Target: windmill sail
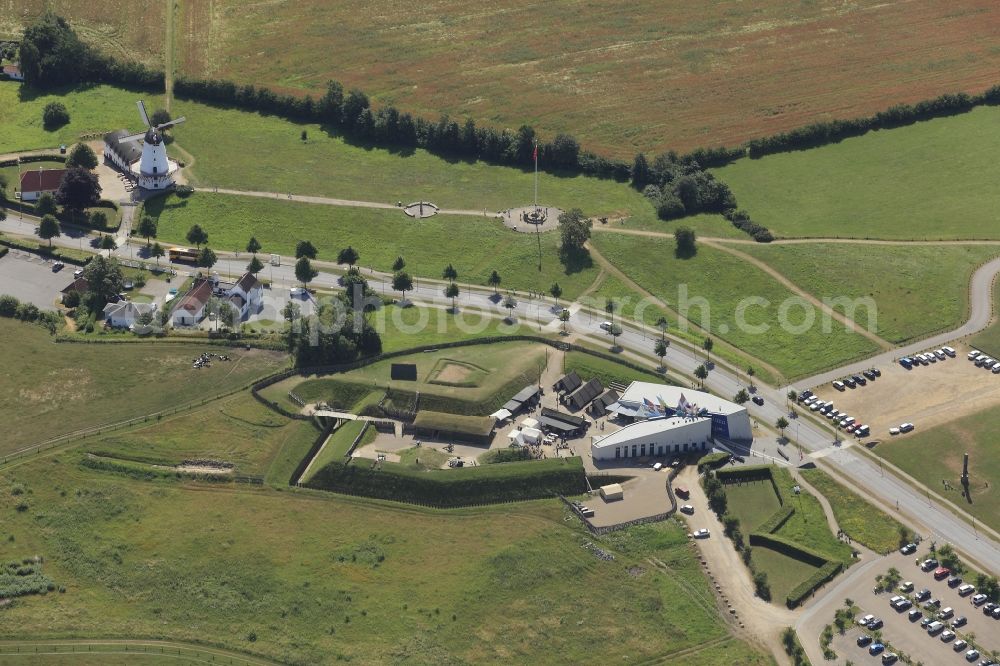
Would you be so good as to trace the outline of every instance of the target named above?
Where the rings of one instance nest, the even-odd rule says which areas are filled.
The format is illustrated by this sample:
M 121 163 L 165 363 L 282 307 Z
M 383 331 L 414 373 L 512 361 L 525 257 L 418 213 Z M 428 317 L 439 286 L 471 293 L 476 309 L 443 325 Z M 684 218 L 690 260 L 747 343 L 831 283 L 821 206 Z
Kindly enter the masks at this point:
M 150 121 L 145 108 L 143 101 L 139 100 L 137 104 L 141 119 L 142 119 L 146 127 L 150 127 L 151 125 Z

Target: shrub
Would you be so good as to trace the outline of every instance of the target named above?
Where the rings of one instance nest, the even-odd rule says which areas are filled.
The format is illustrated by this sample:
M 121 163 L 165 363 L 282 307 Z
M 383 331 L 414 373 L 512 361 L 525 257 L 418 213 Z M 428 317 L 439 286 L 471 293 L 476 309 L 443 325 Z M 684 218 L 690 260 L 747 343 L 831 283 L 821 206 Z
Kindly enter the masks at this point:
M 43 114 L 43 127 L 47 130 L 53 130 L 70 123 L 70 116 L 65 106 L 59 102 L 50 102 L 44 107 Z
M 762 599 L 769 602 L 771 598 L 771 593 L 766 573 L 762 572 L 757 572 L 753 574 L 753 579 L 755 590 L 755 594 Z
M 174 191 L 178 196 L 182 198 L 186 198 L 194 192 L 194 188 L 189 185 L 183 184 L 175 187 Z
M 33 322 L 37 320 L 40 312 L 37 306 L 32 303 L 21 303 L 16 307 L 15 318 L 20 320 L 29 322 Z
M 19 305 L 19 301 L 16 297 L 9 295 L 0 295 L 0 316 L 11 318 L 14 317 Z

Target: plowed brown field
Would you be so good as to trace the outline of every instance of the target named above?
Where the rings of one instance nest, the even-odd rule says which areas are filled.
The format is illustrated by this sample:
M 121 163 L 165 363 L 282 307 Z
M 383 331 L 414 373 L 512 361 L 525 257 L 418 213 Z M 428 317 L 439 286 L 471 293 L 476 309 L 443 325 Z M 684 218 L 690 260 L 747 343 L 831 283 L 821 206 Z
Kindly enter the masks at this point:
M 287 0 L 248 3 L 243 0 L 193 0 L 184 2 L 178 45 L 185 73 L 225 77 L 295 92 L 319 92 L 330 77 L 365 90 L 376 100 L 428 115 L 444 112 L 512 128 L 528 122 L 547 135 L 569 130 L 591 149 L 627 157 L 637 150 L 686 149 L 706 145 L 730 145 L 825 118 L 854 116 L 952 91 L 979 91 L 1000 81 L 1000 5 L 993 0 L 776 0 L 695 2 L 564 0 L 514 0 L 475 4 L 462 0 L 422 2 Z

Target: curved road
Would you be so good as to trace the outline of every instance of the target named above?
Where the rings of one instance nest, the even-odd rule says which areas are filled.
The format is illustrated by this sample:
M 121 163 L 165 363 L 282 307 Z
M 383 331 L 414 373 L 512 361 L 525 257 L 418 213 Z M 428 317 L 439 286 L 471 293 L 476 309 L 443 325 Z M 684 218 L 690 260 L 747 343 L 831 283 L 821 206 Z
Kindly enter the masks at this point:
M 927 493 L 882 470 L 876 463 L 853 449 L 852 445 L 835 443 L 832 431 L 808 418 L 800 418 L 793 421 L 799 445 L 811 452 L 821 451 L 825 462 L 833 465 L 856 486 L 877 497 L 887 506 L 898 504 L 901 513 L 914 525 L 925 525 L 924 534 L 940 543 L 948 542 L 984 568 L 1000 574 L 1000 542 L 982 531 L 977 532 L 958 514 L 955 507 L 931 498 Z M 910 350 L 935 346 L 979 330 L 990 321 L 992 309 L 991 286 L 1000 269 L 1000 257 L 985 264 L 976 271 L 970 285 L 970 319 L 957 329 L 882 355 L 874 360 L 887 361 Z M 522 295 L 517 311 L 517 320 L 534 324 L 533 328 L 555 332 L 561 326 L 554 314 L 565 305 L 546 298 L 526 299 Z M 617 341 L 624 350 L 644 357 L 651 365 L 657 363 L 652 354 L 654 340 L 660 333 L 631 322 L 623 322 L 623 332 Z M 771 424 L 788 413 L 784 410 L 786 390 L 758 383 L 758 392 L 765 400 L 764 406 L 748 405 L 751 416 L 759 422 Z M 567 327 L 572 334 L 610 342 L 606 333 L 598 327 L 605 313 L 587 309 L 570 303 L 572 317 Z M 501 318 L 506 315 L 505 309 L 491 298 L 492 290 L 476 285 L 463 285 L 459 308 L 483 310 Z M 731 396 L 744 387 L 737 370 L 720 363 L 713 368 L 704 385 L 719 396 Z M 702 353 L 681 340 L 673 339 L 667 359 L 668 366 L 689 376 L 703 361 Z M 443 297 L 441 280 L 418 280 L 409 298 L 441 308 L 450 306 L 450 299 Z M 283 257 L 281 266 L 268 268 L 276 285 L 294 286 L 298 284 L 294 274 L 294 259 Z M 316 262 L 316 268 L 323 270 L 312 284 L 318 287 L 337 289 L 339 268 L 329 262 Z M 35 222 L 9 217 L 0 224 L 0 229 L 17 234 L 33 236 Z M 389 274 L 375 272 L 366 275 L 373 289 L 391 292 Z M 812 379 L 818 381 L 848 373 L 856 364 Z M 59 237 L 55 243 L 75 247 L 78 240 Z M 220 265 L 233 259 L 229 253 L 219 252 Z M 131 247 L 117 249 L 118 255 L 129 256 Z M 869 367 L 874 359 L 868 359 L 861 367 Z M 180 271 L 190 270 L 185 266 L 177 266 Z

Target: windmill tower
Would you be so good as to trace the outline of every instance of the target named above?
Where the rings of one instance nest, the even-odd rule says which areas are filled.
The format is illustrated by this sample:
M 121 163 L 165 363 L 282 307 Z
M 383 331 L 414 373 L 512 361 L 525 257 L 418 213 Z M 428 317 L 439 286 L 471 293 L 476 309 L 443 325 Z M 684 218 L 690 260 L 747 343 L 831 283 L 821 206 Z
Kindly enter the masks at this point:
M 152 126 L 146 111 L 143 101 L 139 100 L 137 104 L 140 116 L 147 129 L 142 133 L 124 136 L 117 139 L 117 144 L 126 144 L 141 139 L 142 143 L 141 156 L 137 162 L 130 165 L 130 170 L 137 179 L 137 183 L 140 188 L 153 190 L 171 187 L 174 183 L 174 175 L 178 168 L 178 163 L 168 160 L 166 149 L 163 139 L 162 130 L 186 121 L 184 117 L 179 118 L 163 124 Z

